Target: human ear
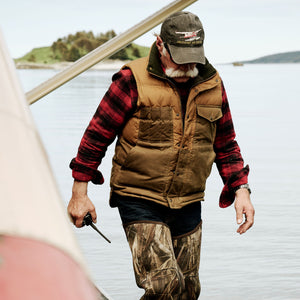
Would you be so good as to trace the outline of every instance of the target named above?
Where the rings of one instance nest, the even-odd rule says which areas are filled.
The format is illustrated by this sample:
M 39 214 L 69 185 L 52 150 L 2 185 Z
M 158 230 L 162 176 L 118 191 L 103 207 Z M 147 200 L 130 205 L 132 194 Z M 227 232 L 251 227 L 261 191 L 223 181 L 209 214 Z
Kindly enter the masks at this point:
M 161 51 L 162 53 L 164 45 L 162 40 L 160 36 L 157 36 L 156 45 L 160 53 Z

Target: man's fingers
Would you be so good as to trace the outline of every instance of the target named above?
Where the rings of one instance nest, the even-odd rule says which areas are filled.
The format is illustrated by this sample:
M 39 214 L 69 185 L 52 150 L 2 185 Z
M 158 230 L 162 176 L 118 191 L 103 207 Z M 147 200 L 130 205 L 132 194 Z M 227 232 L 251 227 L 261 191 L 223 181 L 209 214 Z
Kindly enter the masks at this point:
M 237 232 L 241 234 L 245 233 L 245 232 L 253 226 L 254 222 L 254 216 L 255 212 L 253 208 L 249 208 L 245 213 L 245 222 L 238 228 Z M 239 222 L 238 224 L 240 224 Z
M 79 217 L 75 219 L 74 225 L 78 228 L 84 227 L 83 226 L 83 221 L 84 217 Z
M 83 227 L 84 226 L 83 223 L 85 217 L 89 212 L 92 218 L 93 223 L 96 223 L 97 221 L 97 215 L 95 210 L 90 210 L 92 211 L 86 211 L 85 213 L 75 216 L 72 217 L 73 222 L 76 227 L 79 228 Z
M 237 224 L 241 224 L 243 220 L 243 211 L 242 207 L 236 207 L 236 218 Z
M 69 204 L 68 208 L 68 212 L 70 219 L 70 220 L 75 226 L 79 228 L 82 227 L 82 224 L 84 216 L 83 217 L 80 213 L 79 215 L 75 210 L 74 212 L 74 208 Z
M 95 210 L 90 210 L 92 211 L 88 211 L 83 214 L 78 215 L 74 216 L 71 216 L 73 223 L 77 228 L 79 228 L 83 227 L 84 216 L 85 217 L 89 212 L 91 215 L 93 223 L 96 223 L 97 221 L 97 215 Z
M 253 223 L 252 221 L 252 223 L 248 221 L 246 221 L 238 228 L 237 232 L 241 234 L 245 233 L 246 231 L 252 227 Z
M 91 211 L 90 210 L 91 218 L 92 216 L 93 223 L 97 223 L 97 215 L 95 209 Z

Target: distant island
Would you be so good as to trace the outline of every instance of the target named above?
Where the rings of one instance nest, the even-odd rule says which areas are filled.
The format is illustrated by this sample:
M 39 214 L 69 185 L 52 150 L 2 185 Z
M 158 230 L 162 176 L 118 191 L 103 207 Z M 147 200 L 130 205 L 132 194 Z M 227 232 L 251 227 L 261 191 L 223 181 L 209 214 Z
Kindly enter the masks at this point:
M 300 63 L 300 51 L 294 51 L 292 52 L 287 52 L 270 55 L 264 56 L 256 59 L 244 61 L 237 61 L 232 64 L 238 65 L 241 64 L 259 64 L 278 63 Z
M 15 59 L 15 61 L 17 68 L 63 68 L 74 62 L 85 55 L 103 44 L 117 35 L 116 34 L 113 29 L 104 33 L 95 34 L 91 31 L 88 32 L 84 31 L 77 32 L 61 38 L 59 38 L 48 47 L 35 48 L 22 57 Z M 126 47 L 122 49 L 110 57 L 107 64 L 114 65 L 117 69 L 124 61 L 133 60 L 142 57 L 147 56 L 150 48 L 131 43 Z M 244 61 L 236 61 L 231 64 L 237 66 L 241 66 L 245 64 L 256 64 L 279 63 L 300 63 L 300 51 L 294 51 L 264 56 L 256 59 Z
M 57 65 L 66 66 L 71 63 L 74 62 L 93 50 L 100 46 L 112 38 L 116 36 L 116 33 L 112 30 L 95 35 L 92 31 L 87 32 L 85 31 L 76 32 L 75 34 L 69 34 L 68 36 L 57 39 L 52 45 L 47 47 L 35 48 L 23 56 L 14 60 L 16 64 L 17 68 L 46 68 Z M 109 61 L 127 61 L 146 56 L 149 52 L 149 48 L 132 43 L 122 49 L 110 57 L 109 56 Z

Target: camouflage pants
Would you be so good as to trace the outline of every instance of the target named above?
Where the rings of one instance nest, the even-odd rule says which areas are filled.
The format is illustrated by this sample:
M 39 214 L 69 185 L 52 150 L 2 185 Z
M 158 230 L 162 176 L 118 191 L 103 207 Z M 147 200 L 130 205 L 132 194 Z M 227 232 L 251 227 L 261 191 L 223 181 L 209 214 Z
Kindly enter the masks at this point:
M 141 299 L 146 300 L 154 299 L 165 300 L 170 299 L 191 300 L 198 299 L 200 292 L 200 283 L 198 274 L 199 270 L 200 256 L 201 236 L 202 228 L 200 223 L 194 231 L 172 239 L 170 231 L 166 225 L 158 223 L 152 223 L 139 222 L 124 226 L 129 245 L 132 253 L 133 263 L 137 285 L 145 290 L 145 293 Z

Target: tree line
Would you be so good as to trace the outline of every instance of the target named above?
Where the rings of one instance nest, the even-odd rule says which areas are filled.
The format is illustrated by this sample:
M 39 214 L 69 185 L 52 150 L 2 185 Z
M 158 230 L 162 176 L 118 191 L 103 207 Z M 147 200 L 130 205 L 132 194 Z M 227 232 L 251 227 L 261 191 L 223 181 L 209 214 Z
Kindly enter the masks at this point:
M 66 37 L 60 38 L 51 45 L 51 49 L 53 53 L 53 58 L 62 61 L 69 61 L 73 62 L 77 60 L 91 51 L 100 46 L 117 35 L 114 30 L 110 30 L 105 33 L 101 33 L 96 35 L 91 31 L 88 32 L 84 31 L 77 32 L 74 34 L 70 34 Z M 131 58 L 128 56 L 129 50 L 135 58 L 141 57 L 140 52 L 138 48 L 132 44 L 122 49 L 109 58 L 114 59 L 127 60 Z

